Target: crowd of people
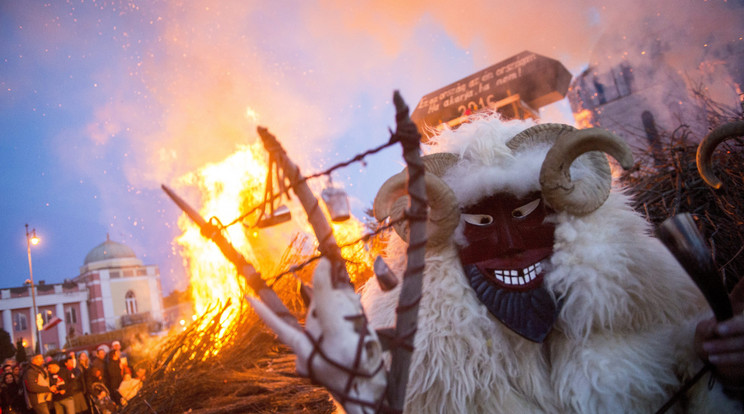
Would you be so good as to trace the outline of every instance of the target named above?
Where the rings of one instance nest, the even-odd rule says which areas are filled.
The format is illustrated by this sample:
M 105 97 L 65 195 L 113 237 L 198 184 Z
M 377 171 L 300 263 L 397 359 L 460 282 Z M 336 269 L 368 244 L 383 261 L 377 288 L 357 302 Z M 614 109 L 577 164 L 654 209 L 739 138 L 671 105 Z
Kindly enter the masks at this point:
M 87 351 L 66 353 L 62 358 L 45 357 L 41 354 L 34 355 L 27 361 L 6 360 L 2 368 L 2 384 L 0 384 L 0 414 L 51 414 L 76 414 L 80 413 L 101 414 L 110 414 L 115 412 L 135 396 L 142 386 L 146 373 L 145 369 L 137 369 L 133 372 L 121 350 L 121 343 L 114 341 L 110 350 L 103 346 L 99 347 L 93 356 L 89 356 Z

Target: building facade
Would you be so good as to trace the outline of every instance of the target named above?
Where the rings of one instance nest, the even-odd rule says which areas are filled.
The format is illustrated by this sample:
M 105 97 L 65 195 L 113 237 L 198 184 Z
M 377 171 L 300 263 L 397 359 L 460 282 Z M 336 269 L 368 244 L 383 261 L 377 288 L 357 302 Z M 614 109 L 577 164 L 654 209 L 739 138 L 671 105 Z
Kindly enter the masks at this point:
M 163 305 L 159 269 L 157 265 L 144 265 L 128 246 L 107 239 L 105 242 L 96 247 L 88 253 L 78 275 L 73 281 L 84 283 L 88 287 L 90 298 L 88 302 L 90 319 L 90 333 L 101 333 L 134 324 L 163 320 Z
M 41 332 L 42 349 L 47 350 L 61 348 L 66 342 L 68 335 L 83 332 L 90 325 L 88 314 L 88 291 L 85 284 L 80 283 L 69 282 L 60 284 L 46 284 L 42 283 L 35 285 L 37 309 L 43 324 L 48 324 L 56 315 L 62 321 L 50 329 Z M 23 339 L 24 345 L 34 349 L 37 338 L 37 325 L 32 315 L 32 295 L 30 286 L 19 287 L 0 290 L 0 309 L 2 313 L 2 326 L 10 335 L 13 343 Z
M 48 326 L 41 334 L 42 351 L 47 351 L 64 347 L 70 337 L 82 335 L 102 333 L 139 323 L 163 322 L 164 313 L 159 269 L 157 265 L 144 265 L 128 246 L 110 240 L 107 235 L 107 240 L 94 248 L 86 256 L 78 276 L 59 284 L 46 284 L 42 282 L 34 286 L 38 313 L 36 318 L 32 317 L 32 292 L 30 286 L 15 287 L 0 289 L 0 311 L 2 315 L 1 327 L 9 333 L 14 344 L 21 338 L 25 346 L 35 349 L 37 339 L 37 317 L 40 326 Z M 60 319 L 55 326 L 56 317 Z

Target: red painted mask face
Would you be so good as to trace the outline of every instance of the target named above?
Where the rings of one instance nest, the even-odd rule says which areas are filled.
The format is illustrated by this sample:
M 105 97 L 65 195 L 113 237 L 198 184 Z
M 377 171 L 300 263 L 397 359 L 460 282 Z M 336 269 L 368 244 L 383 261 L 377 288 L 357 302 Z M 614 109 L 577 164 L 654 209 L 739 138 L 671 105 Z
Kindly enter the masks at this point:
M 475 205 L 465 209 L 462 214 L 466 222 L 464 235 L 470 244 L 460 250 L 460 257 L 463 265 L 474 265 L 485 275 L 504 287 L 520 290 L 532 288 L 541 281 L 542 271 L 540 262 L 552 254 L 554 236 L 554 224 L 543 223 L 547 215 L 553 212 L 544 203 L 539 192 L 533 192 L 522 198 L 517 198 L 509 193 L 502 193 L 487 198 Z
M 522 198 L 506 193 L 500 193 L 482 200 L 477 204 L 463 210 L 461 215 L 465 222 L 464 235 L 468 242 L 467 246 L 460 249 L 460 258 L 467 278 L 477 296 L 493 315 L 508 327 L 531 341 L 542 342 L 550 331 L 557 317 L 559 305 L 555 303 L 552 295 L 543 287 L 543 278 L 545 271 L 541 263 L 553 253 L 554 225 L 545 221 L 546 216 L 554 212 L 544 204 L 540 192 L 533 192 Z

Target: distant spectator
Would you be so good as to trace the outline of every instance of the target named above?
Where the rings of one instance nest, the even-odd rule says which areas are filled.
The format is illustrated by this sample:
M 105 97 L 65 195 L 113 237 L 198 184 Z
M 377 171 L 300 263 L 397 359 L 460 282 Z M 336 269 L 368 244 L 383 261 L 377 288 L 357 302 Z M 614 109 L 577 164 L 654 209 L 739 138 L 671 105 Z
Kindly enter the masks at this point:
M 84 394 L 84 385 L 83 376 L 79 367 L 75 367 L 75 360 L 68 357 L 65 361 L 65 367 L 61 370 L 65 373 L 64 377 L 68 384 L 68 392 L 73 399 L 76 413 L 81 413 L 87 410 L 88 408 Z
M 27 361 L 27 356 L 25 347 L 23 345 L 23 338 L 19 338 L 16 344 L 16 354 L 15 359 L 17 364 L 20 364 Z
M 90 360 L 87 353 L 83 350 L 78 356 L 78 364 L 77 368 L 81 371 L 81 381 L 83 385 L 83 392 L 87 394 L 87 379 L 89 374 L 90 368 Z
M 90 363 L 91 368 L 98 368 L 105 376 L 106 368 L 106 349 L 102 346 L 97 349 L 95 356 Z
M 77 367 L 77 362 L 76 355 L 74 351 L 71 351 L 67 353 L 67 359 L 71 359 L 72 360 L 73 368 Z
M 12 373 L 4 373 L 3 376 L 2 384 L 0 384 L 1 391 L 0 402 L 0 411 L 4 414 L 20 414 L 25 413 L 25 401 L 22 387 L 16 382 Z
M 13 366 L 13 368 L 12 372 L 15 378 L 17 384 L 21 385 L 22 380 L 21 375 L 21 365 L 22 364 L 18 363 Z
M 44 358 L 42 354 L 36 354 L 31 359 L 30 363 L 26 369 L 23 378 L 25 389 L 28 395 L 29 403 L 36 414 L 49 414 L 49 404 L 52 398 L 52 393 L 57 391 L 56 386 L 50 384 L 50 380 L 48 372 L 43 366 Z
M 142 386 L 142 382 L 136 378 L 132 378 L 131 374 L 125 373 L 122 381 L 118 389 L 121 399 L 121 405 L 126 405 L 137 393 Z
M 112 344 L 112 350 L 118 350 L 119 352 L 119 357 L 121 362 L 122 370 L 123 373 L 128 371 L 131 375 L 131 369 L 129 369 L 127 356 L 126 354 L 122 349 L 121 343 L 118 341 L 113 341 Z M 109 355 L 111 354 L 109 351 Z
M 52 401 L 54 408 L 55 414 L 75 414 L 75 404 L 71 393 L 69 392 L 70 384 L 65 371 L 64 372 L 56 361 L 52 361 L 47 364 L 47 369 L 50 376 L 50 384 L 57 388 L 52 395 Z
M 120 402 L 120 396 L 118 390 L 123 378 L 120 355 L 120 350 L 114 348 L 109 352 L 104 379 L 106 379 L 106 384 L 111 393 L 111 397 L 118 405 Z
M 90 360 L 86 351 L 82 351 L 78 356 L 78 363 L 79 361 L 78 367 L 82 370 L 87 370 L 90 366 Z

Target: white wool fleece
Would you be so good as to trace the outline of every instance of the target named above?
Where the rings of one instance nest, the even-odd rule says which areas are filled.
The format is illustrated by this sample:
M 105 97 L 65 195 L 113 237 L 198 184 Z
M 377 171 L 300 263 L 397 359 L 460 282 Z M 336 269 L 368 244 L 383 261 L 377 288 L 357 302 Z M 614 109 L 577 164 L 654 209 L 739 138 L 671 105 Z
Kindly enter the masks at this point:
M 549 383 L 548 362 L 541 346 L 521 339 L 518 335 L 503 327 L 491 317 L 468 284 L 461 267 L 451 265 L 459 262 L 455 246 L 449 246 L 442 251 L 426 256 L 427 268 L 423 282 L 423 295 L 419 307 L 418 332 L 415 338 L 407 394 L 406 413 L 448 413 L 456 414 L 510 412 L 558 412 L 552 402 L 552 393 L 545 391 Z M 382 292 L 376 280 L 369 280 L 362 289 L 362 302 L 372 326 L 378 328 L 394 326 L 395 314 L 400 286 L 388 292 Z M 397 263 L 391 258 L 391 268 L 399 275 L 403 274 L 405 263 Z M 394 236 L 393 245 L 404 244 Z M 399 251 L 400 247 L 392 247 L 392 251 Z
M 635 332 L 656 325 L 680 323 L 706 306 L 703 298 L 692 281 L 660 241 L 650 235 L 650 225 L 628 206 L 628 197 L 618 193 L 612 193 L 606 202 L 595 212 L 583 217 L 577 217 L 563 212 L 556 215 L 554 253 L 551 258 L 552 270 L 545 280 L 546 286 L 563 302 L 560 321 L 560 329 L 577 341 L 587 337 L 598 331 Z
M 533 343 L 515 334 L 490 315 L 470 287 L 459 260 L 454 235 L 450 243 L 438 252 L 427 251 L 422 295 L 405 411 L 411 413 L 523 412 L 528 413 L 616 413 L 656 411 L 701 366 L 692 349 L 695 321 L 708 316 L 705 300 L 676 261 L 659 241 L 650 236 L 650 227 L 628 204 L 629 198 L 614 190 L 602 207 L 580 218 L 562 211 L 548 218 L 556 224 L 554 249 L 550 269 L 545 278 L 546 287 L 563 303 L 555 327 L 542 344 Z M 444 131 L 434 142 L 432 149 L 458 154 L 462 159 L 443 177 L 456 194 L 461 209 L 497 192 L 507 191 L 519 196 L 539 189 L 538 176 L 548 146 L 511 151 L 504 143 L 533 123 L 518 121 L 503 122 L 496 118 L 479 116 L 455 131 Z M 393 327 L 400 288 L 384 293 L 373 278 L 362 288 L 362 302 L 373 327 Z M 726 398 L 719 390 L 700 386 L 670 412 L 740 412 L 741 405 Z M 393 235 L 385 256 L 395 273 L 402 276 L 405 265 L 405 243 Z M 574 178 L 593 173 L 578 159 L 571 167 Z
M 551 386 L 562 412 L 654 412 L 702 365 L 692 350 L 694 325 L 704 314 L 706 305 L 702 296 L 681 267 L 661 243 L 650 235 L 650 226 L 628 206 L 628 197 L 614 192 L 601 208 L 580 218 L 566 213 L 557 213 L 554 251 L 551 270 L 545 277 L 546 285 L 562 303 L 558 320 L 546 343 L 550 350 Z M 685 402 L 675 408 L 684 411 Z M 732 401 L 730 409 L 736 412 L 736 405 Z

